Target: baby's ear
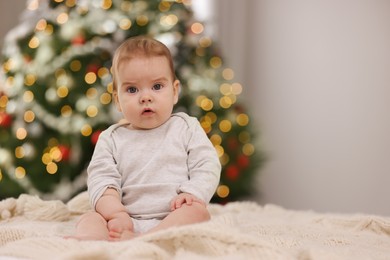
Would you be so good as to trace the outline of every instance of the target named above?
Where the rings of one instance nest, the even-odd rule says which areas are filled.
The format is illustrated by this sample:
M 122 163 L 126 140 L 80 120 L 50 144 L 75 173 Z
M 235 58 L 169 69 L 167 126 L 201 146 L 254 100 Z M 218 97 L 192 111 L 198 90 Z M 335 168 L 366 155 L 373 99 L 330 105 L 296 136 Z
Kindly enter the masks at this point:
M 174 96 L 174 103 L 175 105 L 178 101 L 180 91 L 180 87 L 181 85 L 179 80 L 175 80 L 173 84 Z
M 118 94 L 116 90 L 114 90 L 112 94 L 113 101 L 116 107 L 119 112 L 122 112 L 119 102 L 118 98 Z

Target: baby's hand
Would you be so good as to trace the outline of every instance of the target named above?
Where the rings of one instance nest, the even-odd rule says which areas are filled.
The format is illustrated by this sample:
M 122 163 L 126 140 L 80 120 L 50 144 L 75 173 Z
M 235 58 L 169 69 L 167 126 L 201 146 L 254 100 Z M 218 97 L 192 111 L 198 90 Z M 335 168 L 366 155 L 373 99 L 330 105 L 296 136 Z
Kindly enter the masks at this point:
M 179 208 L 184 204 L 188 205 L 192 205 L 193 202 L 199 203 L 205 206 L 205 204 L 202 200 L 191 194 L 187 193 L 180 193 L 180 194 L 173 198 L 173 199 L 170 204 L 171 210 L 174 211 L 174 210 Z

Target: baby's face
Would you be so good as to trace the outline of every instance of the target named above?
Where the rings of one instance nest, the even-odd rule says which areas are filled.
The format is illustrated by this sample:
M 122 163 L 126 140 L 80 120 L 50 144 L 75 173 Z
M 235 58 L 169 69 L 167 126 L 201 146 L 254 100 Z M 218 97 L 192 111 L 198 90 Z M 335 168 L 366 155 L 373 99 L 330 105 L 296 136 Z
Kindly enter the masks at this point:
M 159 126 L 166 122 L 170 117 L 174 106 L 178 101 L 179 85 L 179 81 L 173 79 L 167 58 L 162 56 L 154 57 L 136 57 L 121 63 L 118 69 L 117 82 L 117 90 L 114 94 L 114 98 L 118 109 L 123 115 L 126 120 L 130 123 L 132 128 L 137 129 L 151 129 Z

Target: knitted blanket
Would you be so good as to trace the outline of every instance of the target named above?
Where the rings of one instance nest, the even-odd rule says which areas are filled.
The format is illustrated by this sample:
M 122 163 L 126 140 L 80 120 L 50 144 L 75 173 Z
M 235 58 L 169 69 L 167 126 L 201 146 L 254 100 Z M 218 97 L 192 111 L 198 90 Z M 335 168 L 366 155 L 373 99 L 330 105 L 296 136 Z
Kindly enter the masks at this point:
M 311 211 L 292 211 L 273 205 L 262 206 L 253 202 L 232 202 L 223 206 L 213 204 L 208 207 L 213 218 L 208 222 L 172 228 L 126 241 L 117 242 L 97 241 L 79 241 L 62 237 L 73 234 L 78 217 L 89 209 L 86 193 L 82 193 L 64 205 L 61 201 L 44 201 L 37 197 L 22 194 L 19 198 L 0 201 L 0 259 L 70 259 L 184 259 L 188 260 L 197 259 L 355 259 L 390 259 L 390 218 L 386 217 L 355 214 L 322 214 Z

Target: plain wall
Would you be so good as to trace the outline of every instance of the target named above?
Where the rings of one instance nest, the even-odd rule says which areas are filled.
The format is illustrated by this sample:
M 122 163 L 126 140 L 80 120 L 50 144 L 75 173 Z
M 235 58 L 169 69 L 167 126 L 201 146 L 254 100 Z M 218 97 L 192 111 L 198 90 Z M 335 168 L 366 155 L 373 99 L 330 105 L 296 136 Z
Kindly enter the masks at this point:
M 251 1 L 217 0 L 217 13 L 218 36 L 221 46 L 231 65 L 237 73 L 237 78 L 245 84 L 243 98 L 249 105 L 253 121 L 261 132 L 261 144 L 268 156 L 268 162 L 259 174 L 259 185 L 260 196 L 255 199 L 262 203 L 272 203 L 294 209 L 310 209 L 325 212 L 356 212 L 374 214 L 390 215 L 390 0 L 255 0 Z
M 14 0 L 10 1 L 0 1 L 0 49 L 3 45 L 4 37 L 7 32 L 12 28 L 18 24 L 20 20 L 20 16 L 22 11 L 25 10 L 26 4 L 26 0 Z

